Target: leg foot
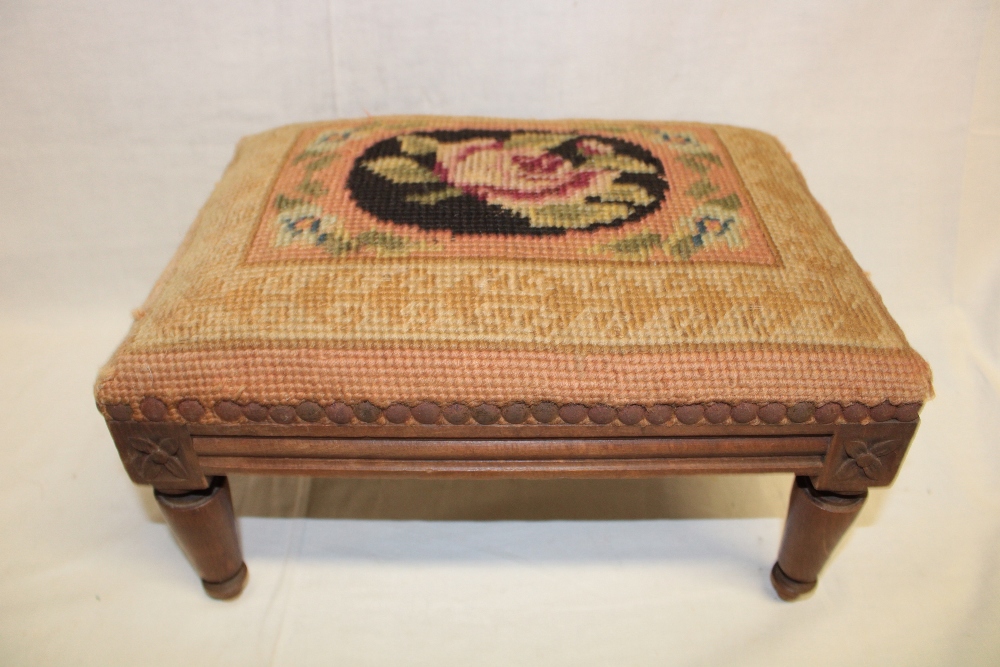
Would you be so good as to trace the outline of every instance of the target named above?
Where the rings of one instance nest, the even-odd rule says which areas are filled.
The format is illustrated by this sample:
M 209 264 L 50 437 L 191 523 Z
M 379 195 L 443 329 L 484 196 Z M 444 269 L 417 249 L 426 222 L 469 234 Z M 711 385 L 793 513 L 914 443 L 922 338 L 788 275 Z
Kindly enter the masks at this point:
M 243 561 L 228 482 L 225 477 L 215 477 L 207 489 L 179 494 L 173 494 L 156 491 L 155 497 L 178 543 L 202 580 L 206 593 L 216 599 L 230 599 L 239 595 L 247 581 L 247 569 Z
M 225 581 L 214 583 L 203 580 L 203 587 L 205 591 L 210 597 L 221 600 L 232 599 L 238 596 L 244 588 L 248 579 L 248 570 L 244 562 L 234 577 Z
M 771 582 L 779 596 L 786 601 L 791 601 L 813 590 L 817 583 L 818 575 L 839 541 L 859 512 L 867 496 L 867 491 L 859 495 L 843 495 L 817 491 L 807 477 L 797 477 L 792 489 L 788 515 L 778 559 L 771 571 Z
M 793 601 L 801 596 L 812 592 L 817 585 L 817 581 L 807 582 L 801 582 L 790 578 L 781 568 L 778 562 L 775 562 L 770 577 L 772 585 L 780 598 L 786 601 Z

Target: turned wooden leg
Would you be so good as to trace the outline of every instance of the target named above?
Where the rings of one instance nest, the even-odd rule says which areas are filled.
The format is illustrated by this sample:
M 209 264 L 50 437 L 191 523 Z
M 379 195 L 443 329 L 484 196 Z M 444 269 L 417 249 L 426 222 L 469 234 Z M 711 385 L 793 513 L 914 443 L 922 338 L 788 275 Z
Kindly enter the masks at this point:
M 778 558 L 772 569 L 771 581 L 778 595 L 787 602 L 815 589 L 819 573 L 837 544 L 857 515 L 867 497 L 867 490 L 858 495 L 842 495 L 816 490 L 808 477 L 797 477 L 792 488 L 789 510 Z
M 214 477 L 207 489 L 180 493 L 156 490 L 155 497 L 179 545 L 202 580 L 205 591 L 209 596 L 219 599 L 230 599 L 239 595 L 245 586 L 248 574 L 242 555 L 227 477 Z

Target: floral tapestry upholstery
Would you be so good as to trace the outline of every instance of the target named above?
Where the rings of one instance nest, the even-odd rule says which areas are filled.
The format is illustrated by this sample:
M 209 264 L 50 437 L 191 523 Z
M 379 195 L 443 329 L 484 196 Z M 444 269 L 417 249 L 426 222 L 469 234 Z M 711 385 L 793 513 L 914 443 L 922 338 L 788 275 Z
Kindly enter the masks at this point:
M 199 405 L 198 420 L 219 421 L 215 405 L 439 405 L 575 404 L 611 406 L 712 403 L 912 404 L 930 396 L 930 369 L 908 344 L 779 143 L 767 134 L 733 127 L 671 122 L 541 121 L 406 116 L 358 119 L 283 127 L 245 139 L 176 256 L 139 312 L 130 334 L 99 376 L 96 392 L 102 411 L 116 405 L 143 420 L 141 403 L 153 396 L 164 408 L 163 419 L 184 420 L 179 405 Z

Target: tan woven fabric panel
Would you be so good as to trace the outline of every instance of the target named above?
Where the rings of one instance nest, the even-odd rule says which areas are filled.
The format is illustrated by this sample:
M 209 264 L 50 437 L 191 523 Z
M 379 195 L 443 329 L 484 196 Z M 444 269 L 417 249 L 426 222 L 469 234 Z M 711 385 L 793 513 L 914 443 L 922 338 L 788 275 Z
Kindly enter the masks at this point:
M 518 121 L 475 118 L 387 117 L 287 126 L 245 139 L 173 261 L 140 311 L 130 334 L 99 376 L 98 404 L 138 406 L 148 396 L 164 402 L 171 420 L 184 399 L 204 405 L 206 422 L 219 419 L 211 409 L 220 401 L 268 406 L 301 402 L 464 405 L 554 402 L 609 406 L 704 403 L 920 403 L 931 394 L 929 369 L 902 335 L 776 139 L 756 131 L 689 123 L 578 121 Z

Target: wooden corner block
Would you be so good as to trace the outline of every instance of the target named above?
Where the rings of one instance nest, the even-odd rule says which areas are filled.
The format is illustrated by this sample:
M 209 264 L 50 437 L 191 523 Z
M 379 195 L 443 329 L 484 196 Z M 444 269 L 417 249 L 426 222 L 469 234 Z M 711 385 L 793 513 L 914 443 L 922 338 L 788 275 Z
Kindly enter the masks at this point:
M 166 423 L 134 422 L 108 422 L 108 426 L 124 466 L 130 477 L 136 483 L 152 485 L 162 491 L 184 491 L 208 488 L 208 482 L 202 471 L 193 448 L 191 437 L 185 425 Z
M 864 424 L 843 424 L 836 427 L 830 447 L 825 458 L 823 471 L 811 481 L 817 490 L 851 494 L 861 493 L 870 486 L 889 486 L 894 479 L 917 426 L 917 422 L 876 422 Z

